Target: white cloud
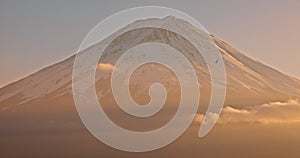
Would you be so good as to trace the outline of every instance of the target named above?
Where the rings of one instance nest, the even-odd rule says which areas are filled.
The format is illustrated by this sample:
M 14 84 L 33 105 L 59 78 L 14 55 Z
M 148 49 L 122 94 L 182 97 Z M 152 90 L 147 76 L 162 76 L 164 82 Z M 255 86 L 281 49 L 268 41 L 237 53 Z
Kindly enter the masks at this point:
M 239 109 L 228 106 L 224 107 L 221 115 L 218 121 L 219 124 L 232 123 L 294 123 L 299 122 L 300 124 L 300 104 L 299 100 L 291 99 L 285 102 L 273 102 L 249 107 L 246 109 Z M 202 122 L 203 120 L 203 115 L 199 113 L 196 117 L 196 121 L 198 122 Z

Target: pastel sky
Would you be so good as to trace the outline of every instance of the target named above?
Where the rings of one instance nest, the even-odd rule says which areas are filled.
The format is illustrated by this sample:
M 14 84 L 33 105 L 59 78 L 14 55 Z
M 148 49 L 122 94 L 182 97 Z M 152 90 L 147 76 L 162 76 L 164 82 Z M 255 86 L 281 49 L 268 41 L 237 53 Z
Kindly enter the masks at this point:
M 208 31 L 252 57 L 264 63 L 291 75 L 300 78 L 300 53 L 299 49 L 300 33 L 300 1 L 296 0 L 267 0 L 263 1 L 257 0 L 230 0 L 226 1 L 216 0 L 209 0 L 205 1 L 195 0 L 134 0 L 84 1 L 71 0 L 57 1 L 59 0 L 47 1 L 29 0 L 25 1 L 5 0 L 0 1 L 0 66 L 0 87 L 19 79 L 40 69 L 70 56 L 78 49 L 81 41 L 92 27 L 102 20 L 110 15 L 122 10 L 133 7 L 145 5 L 153 5 L 164 6 L 180 10 L 190 15 L 199 21 Z

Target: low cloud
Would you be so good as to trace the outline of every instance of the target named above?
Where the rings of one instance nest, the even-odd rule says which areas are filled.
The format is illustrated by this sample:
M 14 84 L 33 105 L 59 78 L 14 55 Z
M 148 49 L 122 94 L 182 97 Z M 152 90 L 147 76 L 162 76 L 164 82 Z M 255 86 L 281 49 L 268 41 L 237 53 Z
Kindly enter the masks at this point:
M 221 115 L 218 121 L 219 124 L 234 123 L 261 123 L 265 124 L 270 123 L 300 123 L 300 104 L 299 100 L 291 99 L 285 102 L 273 102 L 255 106 L 247 107 L 247 109 L 240 109 L 228 106 L 224 107 Z M 196 117 L 196 121 L 198 122 L 202 122 L 204 118 L 202 114 L 198 114 Z
M 97 65 L 97 69 L 99 70 L 106 71 L 112 71 L 114 69 L 114 65 L 113 65 L 109 63 L 101 63 Z

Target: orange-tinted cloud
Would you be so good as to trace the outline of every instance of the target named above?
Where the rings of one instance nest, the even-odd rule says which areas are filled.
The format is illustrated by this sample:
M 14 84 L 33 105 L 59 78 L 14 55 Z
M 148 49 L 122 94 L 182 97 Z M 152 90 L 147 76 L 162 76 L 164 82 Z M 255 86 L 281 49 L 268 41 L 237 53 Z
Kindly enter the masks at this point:
M 235 123 L 265 123 L 263 124 L 270 123 L 300 123 L 300 101 L 291 99 L 285 102 L 273 102 L 260 105 L 253 106 L 249 108 L 245 109 L 239 109 L 232 107 L 228 106 L 224 108 L 220 117 L 218 120 L 219 125 L 220 124 Z M 203 118 L 203 114 L 199 114 L 195 117 L 197 122 L 202 122 Z
M 97 69 L 99 70 L 108 71 L 112 71 L 114 69 L 114 65 L 113 65 L 109 63 L 101 63 L 97 65 Z

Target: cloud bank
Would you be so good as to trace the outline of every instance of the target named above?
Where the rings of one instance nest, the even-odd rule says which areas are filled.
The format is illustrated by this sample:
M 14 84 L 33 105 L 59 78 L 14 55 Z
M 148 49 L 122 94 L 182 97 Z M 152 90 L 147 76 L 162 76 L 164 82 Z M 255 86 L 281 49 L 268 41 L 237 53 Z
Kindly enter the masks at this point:
M 225 106 L 219 119 L 218 118 L 218 123 L 220 124 L 237 123 L 261 123 L 265 124 L 272 123 L 300 123 L 300 102 L 294 99 L 290 99 L 285 102 L 273 102 L 255 106 L 247 107 L 247 109 L 239 109 L 229 106 Z M 198 114 L 196 117 L 196 121 L 198 122 L 202 122 L 204 118 L 202 114 Z

